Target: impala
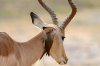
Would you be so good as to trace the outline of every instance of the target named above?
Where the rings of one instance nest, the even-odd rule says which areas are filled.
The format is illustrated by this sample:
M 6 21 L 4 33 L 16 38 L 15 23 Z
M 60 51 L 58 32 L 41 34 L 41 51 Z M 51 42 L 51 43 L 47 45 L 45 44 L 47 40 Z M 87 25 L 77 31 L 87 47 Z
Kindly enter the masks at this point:
M 31 12 L 30 14 L 32 21 L 33 24 L 40 28 L 41 28 L 41 32 L 37 35 L 31 39 L 26 42 L 17 42 L 12 39 L 8 34 L 4 32 L 0 32 L 0 66 L 32 66 L 32 64 L 33 64 L 38 60 L 42 58 L 44 54 L 50 55 L 51 56 L 55 59 L 57 63 L 62 64 L 66 64 L 68 60 L 67 56 L 66 55 L 64 50 L 63 43 L 65 36 L 65 29 L 68 24 L 72 19 L 75 15 L 77 10 L 75 6 L 72 2 L 72 0 L 68 0 L 69 3 L 72 9 L 72 11 L 69 17 L 59 26 L 58 23 L 55 13 L 41 0 L 38 0 L 41 5 L 50 15 L 52 19 L 53 23 L 54 24 L 49 24 L 47 25 L 42 22 L 42 21 L 35 13 Z

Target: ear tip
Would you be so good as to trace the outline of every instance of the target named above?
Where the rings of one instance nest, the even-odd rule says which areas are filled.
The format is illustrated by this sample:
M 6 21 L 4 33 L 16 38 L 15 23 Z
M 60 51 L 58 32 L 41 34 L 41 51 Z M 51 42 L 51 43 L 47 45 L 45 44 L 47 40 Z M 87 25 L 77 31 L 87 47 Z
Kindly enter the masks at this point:
M 35 13 L 31 12 L 30 11 L 30 16 L 33 18 L 37 18 L 37 15 Z
M 30 12 L 30 15 L 34 14 L 32 13 L 34 12 Z

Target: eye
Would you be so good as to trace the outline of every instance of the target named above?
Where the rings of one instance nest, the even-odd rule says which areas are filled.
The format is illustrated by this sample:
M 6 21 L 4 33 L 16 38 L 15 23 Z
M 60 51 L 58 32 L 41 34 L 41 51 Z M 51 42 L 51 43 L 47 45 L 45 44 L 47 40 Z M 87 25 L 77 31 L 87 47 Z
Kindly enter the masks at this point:
M 62 36 L 62 40 L 66 39 L 64 38 L 66 37 Z

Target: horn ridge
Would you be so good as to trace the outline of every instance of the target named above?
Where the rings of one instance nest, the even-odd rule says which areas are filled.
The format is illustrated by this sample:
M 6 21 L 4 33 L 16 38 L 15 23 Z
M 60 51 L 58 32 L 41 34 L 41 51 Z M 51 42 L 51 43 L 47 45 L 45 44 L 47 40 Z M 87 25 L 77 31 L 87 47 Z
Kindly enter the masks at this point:
M 54 24 L 57 25 L 58 25 L 58 23 L 56 15 L 53 10 L 46 5 L 42 0 L 38 0 L 41 5 L 50 15 Z
M 77 11 L 77 9 L 73 2 L 71 1 L 73 0 L 68 0 L 69 3 L 71 7 L 72 11 L 68 18 L 65 20 L 62 28 L 65 29 L 66 27 L 73 18 L 75 15 Z

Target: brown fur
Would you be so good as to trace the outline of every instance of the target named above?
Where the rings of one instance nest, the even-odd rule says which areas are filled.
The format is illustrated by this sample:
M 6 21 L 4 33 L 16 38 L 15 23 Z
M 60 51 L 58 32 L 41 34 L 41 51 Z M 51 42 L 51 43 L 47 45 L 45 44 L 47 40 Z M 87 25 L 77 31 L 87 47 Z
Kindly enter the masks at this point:
M 55 11 L 50 10 L 52 9 L 48 7 L 42 0 L 38 0 L 38 1 L 43 8 L 49 13 L 52 19 L 52 22 L 55 24 L 49 25 L 46 27 L 50 27 L 49 26 L 55 29 L 55 30 L 51 32 L 53 33 L 48 32 L 50 28 L 46 29 L 45 28 L 46 26 L 40 18 L 35 16 L 37 16 L 35 13 L 31 12 L 31 17 L 33 22 L 32 23 L 38 27 L 41 28 L 45 29 L 46 32 L 47 30 L 47 39 L 45 41 L 45 50 L 42 56 L 47 52 L 47 54 L 52 56 L 59 64 L 66 64 L 68 60 L 64 50 L 63 43 L 63 41 L 65 37 L 65 28 L 69 23 L 75 15 L 77 11 L 77 9 L 73 2 L 71 1 L 73 0 L 68 0 L 69 3 L 72 9 L 72 11 L 68 18 L 59 26 L 58 23 L 56 16 L 57 15 L 53 12 Z M 34 21 L 34 19 L 37 19 L 39 22 Z
M 10 43 L 14 41 L 10 38 L 9 37 L 6 33 L 2 32 L 0 34 L 0 56 L 7 56 L 12 53 L 13 53 L 14 49 L 14 47 L 13 43 Z
M 43 42 L 46 38 L 45 39 L 46 36 L 44 31 L 43 31 L 36 36 L 30 40 L 26 42 L 21 43 L 19 42 L 14 41 L 9 35 L 3 32 L 0 32 L 0 66 L 30 66 L 38 60 L 42 55 L 45 49 L 44 46 L 44 42 Z M 39 48 L 36 48 L 37 47 Z
M 68 0 L 69 3 L 72 9 L 72 13 L 71 14 L 68 18 L 68 19 L 65 20 L 63 25 L 60 27 L 58 26 L 58 22 L 56 16 L 53 11 L 42 2 L 42 0 L 38 0 L 41 5 L 48 11 L 52 18 L 53 22 L 55 25 L 52 26 L 54 27 L 48 27 L 45 29 L 40 32 L 42 33 L 40 33 L 36 36 L 30 40 L 26 42 L 21 43 L 19 42 L 14 41 L 9 35 L 3 32 L 0 32 L 0 66 L 30 66 L 35 63 L 38 59 L 42 58 L 42 57 L 46 52 L 49 56 L 50 55 L 60 64 L 66 64 L 68 60 L 64 50 L 63 44 L 63 40 L 61 39 L 63 39 L 65 35 L 64 32 L 65 32 L 64 30 L 65 28 L 75 15 L 77 10 L 75 6 L 72 2 L 72 0 Z M 43 26 L 45 27 L 42 21 L 38 16 L 37 18 L 37 15 L 31 12 L 31 15 L 30 13 L 32 20 L 33 24 L 35 24 L 37 26 L 42 28 Z M 34 18 L 35 19 L 39 20 L 39 22 L 37 23 L 34 22 Z M 54 33 L 53 34 L 53 29 L 55 29 Z M 52 32 L 52 36 L 51 34 Z

